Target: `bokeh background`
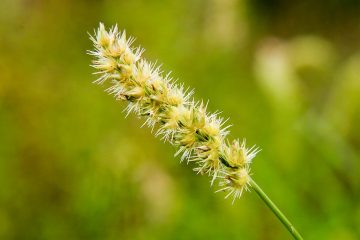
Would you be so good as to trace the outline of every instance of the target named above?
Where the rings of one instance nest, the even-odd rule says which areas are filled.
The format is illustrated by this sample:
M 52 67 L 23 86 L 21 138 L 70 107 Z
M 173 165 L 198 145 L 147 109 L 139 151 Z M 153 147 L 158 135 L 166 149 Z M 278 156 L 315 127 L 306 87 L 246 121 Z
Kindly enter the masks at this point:
M 290 235 L 254 193 L 247 193 L 233 205 L 223 194 L 214 194 L 215 188 L 209 188 L 209 177 L 195 175 L 190 165 L 182 164 L 173 156 L 175 149 L 155 138 L 147 128 L 139 128 L 143 121 L 132 116 L 125 119 L 122 110 L 125 106 L 90 83 L 95 79 L 89 66 L 91 59 L 85 51 L 92 48 L 88 36 L 101 20 L 108 26 L 115 24 L 137 38 L 136 43 L 146 48 L 145 56 L 152 61 L 158 60 L 166 71 L 173 70 L 173 77 L 194 88 L 198 99 L 209 99 L 210 110 L 220 110 L 233 124 L 231 138 L 246 137 L 249 144 L 256 144 L 263 149 L 255 159 L 252 168 L 254 178 L 294 223 L 306 239 L 360 240 L 360 2 L 356 0 L 329 0 L 325 1 L 297 0 L 184 0 L 132 1 L 98 0 L 87 1 L 59 0 L 0 0 L 0 239 L 290 239 Z

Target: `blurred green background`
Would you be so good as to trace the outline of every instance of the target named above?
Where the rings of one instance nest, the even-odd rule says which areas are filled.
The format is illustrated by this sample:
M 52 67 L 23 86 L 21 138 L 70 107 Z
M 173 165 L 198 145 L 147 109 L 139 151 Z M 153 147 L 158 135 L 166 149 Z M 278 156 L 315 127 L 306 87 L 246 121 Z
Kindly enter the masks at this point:
M 159 60 L 166 71 L 173 70 L 174 77 L 194 88 L 198 99 L 209 99 L 210 110 L 219 110 L 234 124 L 230 138 L 246 137 L 250 145 L 256 144 L 263 149 L 254 160 L 252 167 L 253 177 L 288 216 L 306 239 L 360 239 L 360 0 L 299 1 L 271 0 L 208 0 L 126 1 L 104 0 L 100 1 L 44 0 L 0 0 L 0 239 L 290 239 L 290 235 L 254 193 L 247 193 L 233 205 L 223 194 L 214 194 L 215 188 L 209 188 L 209 177 L 195 175 L 191 168 L 173 157 L 175 149 L 155 138 L 147 128 L 139 128 L 143 121 L 131 115 L 126 120 L 122 111 L 125 105 L 116 101 L 90 82 L 95 79 L 89 66 L 91 59 L 85 51 L 92 48 L 88 36 L 101 20 L 108 26 L 115 24 L 137 38 L 136 43 L 146 48 L 145 56 L 152 61 Z

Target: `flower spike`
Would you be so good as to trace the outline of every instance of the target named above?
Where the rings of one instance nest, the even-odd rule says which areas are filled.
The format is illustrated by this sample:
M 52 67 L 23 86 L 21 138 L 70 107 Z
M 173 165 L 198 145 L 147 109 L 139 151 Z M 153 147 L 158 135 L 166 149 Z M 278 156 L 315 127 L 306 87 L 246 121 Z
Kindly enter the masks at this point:
M 195 164 L 194 171 L 199 174 L 205 174 L 211 176 L 211 186 L 218 179 L 220 189 L 217 191 L 227 191 L 226 199 L 232 195 L 233 201 L 241 196 L 244 190 L 247 190 L 250 179 L 250 163 L 258 151 L 258 148 L 246 148 L 244 140 L 240 143 L 237 139 L 230 143 L 227 139 L 229 125 L 225 125 L 226 120 L 218 116 L 219 112 L 212 113 L 207 112 L 207 102 L 192 100 L 193 91 L 174 81 L 169 74 L 164 75 L 158 65 L 150 63 L 142 57 L 144 50 L 139 47 L 135 48 L 131 46 L 135 38 L 127 37 L 125 31 L 121 32 L 116 25 L 107 31 L 101 22 L 99 27 L 90 38 L 93 43 L 95 49 L 87 52 L 94 57 L 91 66 L 96 69 L 95 74 L 99 75 L 98 79 L 93 82 L 100 85 L 110 84 L 106 91 L 117 99 L 129 103 L 125 109 L 126 115 L 132 112 L 136 115 L 145 119 L 144 125 L 148 126 L 152 129 L 156 128 L 155 135 L 177 147 L 175 155 L 180 155 L 181 161 L 193 162 Z

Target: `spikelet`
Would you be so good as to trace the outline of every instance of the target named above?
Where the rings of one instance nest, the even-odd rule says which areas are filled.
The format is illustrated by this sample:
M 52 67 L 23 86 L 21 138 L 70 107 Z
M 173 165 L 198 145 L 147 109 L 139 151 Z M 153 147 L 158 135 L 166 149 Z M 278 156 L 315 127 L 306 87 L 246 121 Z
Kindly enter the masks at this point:
M 257 148 L 246 149 L 245 141 L 241 142 L 235 140 L 230 144 L 226 138 L 229 132 L 224 120 L 215 113 L 207 113 L 207 105 L 203 101 L 198 102 L 192 99 L 193 91 L 184 88 L 183 84 L 178 84 L 170 78 L 169 74 L 164 76 L 159 67 L 146 61 L 142 58 L 143 48 L 132 48 L 133 38 L 127 38 L 125 31 L 119 32 L 117 26 L 112 27 L 108 32 L 101 22 L 99 27 L 90 38 L 94 44 L 95 50 L 87 52 L 95 57 L 91 66 L 95 68 L 99 77 L 94 83 L 99 84 L 110 83 L 110 87 L 105 90 L 117 99 L 128 102 L 126 109 L 127 114 L 132 112 L 145 120 L 144 124 L 156 130 L 155 134 L 178 148 L 176 155 L 181 155 L 181 161 L 194 162 L 196 166 L 193 170 L 200 174 L 208 174 L 211 178 L 211 186 L 215 180 L 219 180 L 220 191 L 227 191 L 226 197 L 233 196 L 233 201 L 241 195 L 243 191 L 248 189 L 250 178 L 250 163 L 258 151 Z

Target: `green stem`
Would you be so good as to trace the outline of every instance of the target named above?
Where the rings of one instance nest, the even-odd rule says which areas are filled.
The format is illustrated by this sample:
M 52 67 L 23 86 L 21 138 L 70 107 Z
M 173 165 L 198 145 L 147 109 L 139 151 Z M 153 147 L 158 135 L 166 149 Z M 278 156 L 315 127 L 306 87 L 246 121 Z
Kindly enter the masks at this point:
M 292 235 L 294 238 L 295 239 L 299 240 L 303 240 L 302 236 L 300 234 L 286 217 L 279 209 L 271 200 L 265 193 L 256 183 L 253 179 L 250 179 L 250 184 L 251 186 L 259 196 L 271 210 L 277 217 Z

